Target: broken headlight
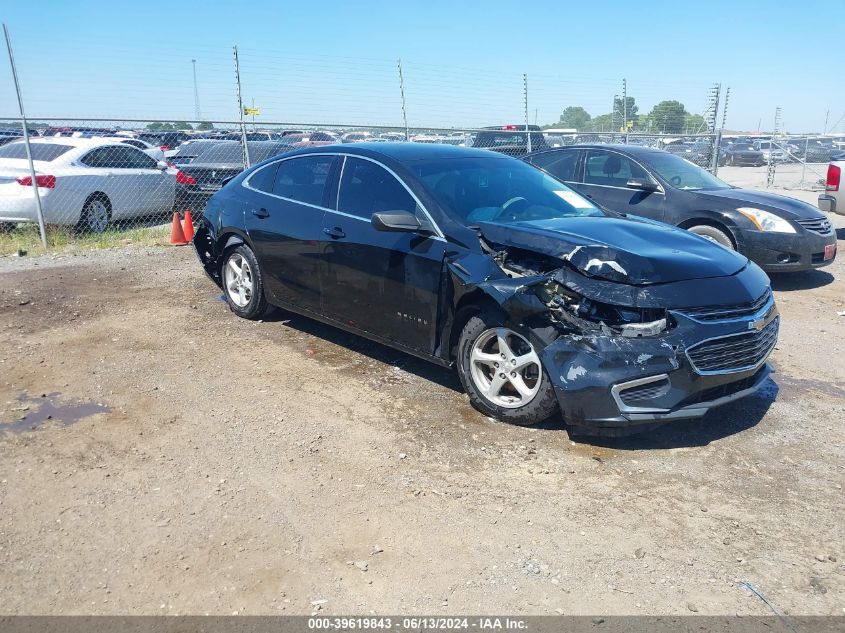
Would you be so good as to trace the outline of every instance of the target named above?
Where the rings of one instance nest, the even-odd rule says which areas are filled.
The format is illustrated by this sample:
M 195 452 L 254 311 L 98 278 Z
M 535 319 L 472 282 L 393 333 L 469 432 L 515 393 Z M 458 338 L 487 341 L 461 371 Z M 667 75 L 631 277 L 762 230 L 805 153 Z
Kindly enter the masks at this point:
M 653 336 L 667 330 L 669 326 L 669 317 L 666 309 L 650 308 L 641 308 L 613 305 L 589 299 L 567 289 L 554 281 L 550 281 L 538 287 L 538 296 L 549 308 L 555 318 L 559 321 L 582 331 L 599 330 L 605 333 L 631 337 Z

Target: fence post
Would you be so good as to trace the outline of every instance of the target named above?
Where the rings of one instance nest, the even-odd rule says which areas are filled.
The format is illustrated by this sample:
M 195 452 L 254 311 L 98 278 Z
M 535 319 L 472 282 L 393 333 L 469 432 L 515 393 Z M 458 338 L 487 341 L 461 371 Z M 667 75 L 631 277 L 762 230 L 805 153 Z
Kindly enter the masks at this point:
M 528 91 L 527 74 L 523 74 L 524 100 L 525 127 L 527 142 L 527 153 L 532 153 L 532 148 L 529 126 L 528 101 Z
M 401 62 L 401 58 L 397 58 L 397 63 L 399 75 L 401 103 L 406 142 L 410 141 L 409 131 L 407 119 L 406 107 L 406 103 L 404 91 L 404 84 L 403 71 Z
M 250 160 L 247 142 L 246 131 L 244 120 L 244 110 L 242 98 L 241 87 L 238 51 L 236 44 L 233 48 L 236 78 L 237 92 L 237 97 L 239 112 L 239 119 L 241 135 L 242 151 L 244 169 L 250 168 Z
M 808 155 L 809 136 L 805 140 L 805 149 L 804 156 L 802 162 L 802 168 L 801 187 L 805 186 L 806 180 L 805 181 L 806 169 L 806 164 L 808 159 Z
M 720 128 L 716 133 L 714 140 L 714 146 L 712 151 L 711 162 L 711 173 L 715 176 L 718 172 L 718 165 L 721 142 L 722 131 Z
M 46 231 L 45 227 L 42 204 L 38 188 L 37 179 L 31 149 L 27 122 L 11 44 L 9 31 L 7 27 L 4 23 L 3 28 L 18 102 L 24 141 L 30 170 L 31 183 L 35 199 L 37 218 L 41 240 L 44 248 L 47 249 Z

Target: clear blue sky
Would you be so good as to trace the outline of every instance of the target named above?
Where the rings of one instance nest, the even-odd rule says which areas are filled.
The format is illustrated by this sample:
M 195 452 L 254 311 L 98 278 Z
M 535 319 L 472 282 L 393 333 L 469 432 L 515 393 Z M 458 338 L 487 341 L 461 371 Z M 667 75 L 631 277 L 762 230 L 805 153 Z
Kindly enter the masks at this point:
M 829 125 L 845 133 L 845 86 L 840 36 L 845 25 L 845 0 L 823 0 L 783 3 L 761 1 L 685 3 L 677 0 L 648 2 L 527 2 L 393 1 L 230 2 L 86 2 L 5 0 L 0 17 L 10 28 L 29 116 L 193 119 L 194 110 L 191 59 L 196 57 L 202 117 L 230 120 L 237 116 L 231 46 L 237 44 L 241 52 L 244 100 L 262 107 L 261 120 L 305 123 L 396 124 L 402 121 L 396 59 L 403 58 L 409 124 L 451 126 L 492 124 L 524 120 L 522 74 L 528 73 L 529 117 L 541 123 L 555 122 L 565 105 L 582 105 L 593 115 L 609 112 L 624 76 L 643 113 L 660 100 L 678 98 L 692 113 L 704 111 L 707 90 L 715 81 L 732 88 L 726 126 L 735 129 L 771 128 L 776 105 L 781 107 L 788 131 L 821 130 L 829 109 Z M 0 60 L 0 116 L 17 114 L 7 59 Z

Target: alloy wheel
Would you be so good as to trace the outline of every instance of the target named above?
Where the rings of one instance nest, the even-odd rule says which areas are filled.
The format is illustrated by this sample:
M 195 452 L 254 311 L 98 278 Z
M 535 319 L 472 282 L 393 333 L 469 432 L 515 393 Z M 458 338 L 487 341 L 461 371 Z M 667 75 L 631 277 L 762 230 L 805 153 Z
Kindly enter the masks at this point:
M 503 408 L 519 408 L 531 402 L 540 390 L 542 374 L 542 368 L 540 360 L 533 347 L 527 339 L 510 329 L 499 327 L 486 330 L 477 338 L 470 351 L 470 376 L 477 390 L 490 402 Z
M 231 301 L 240 308 L 246 307 L 252 299 L 253 291 L 253 278 L 252 271 L 248 262 L 240 253 L 234 253 L 227 261 L 224 272 L 226 291 Z
M 86 227 L 92 232 L 97 233 L 104 232 L 109 222 L 109 215 L 108 208 L 102 200 L 96 199 L 90 201 L 86 207 L 85 222 Z

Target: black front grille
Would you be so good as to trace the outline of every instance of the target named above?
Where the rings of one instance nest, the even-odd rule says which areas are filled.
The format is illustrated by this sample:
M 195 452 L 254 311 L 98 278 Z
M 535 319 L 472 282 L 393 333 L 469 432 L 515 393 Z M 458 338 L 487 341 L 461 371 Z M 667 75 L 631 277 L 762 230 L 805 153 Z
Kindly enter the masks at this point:
M 637 386 L 625 389 L 619 393 L 619 397 L 625 405 L 631 406 L 635 406 L 644 402 L 652 400 L 666 394 L 670 387 L 670 381 L 666 378 Z
M 752 387 L 758 380 L 762 372 L 767 370 L 762 368 L 751 376 L 732 382 L 703 390 L 690 396 L 682 401 L 678 406 L 685 406 L 705 402 L 709 402 L 716 399 L 731 395 L 748 388 Z
M 771 292 L 768 288 L 759 298 L 752 302 L 741 304 L 722 306 L 708 306 L 682 309 L 676 311 L 690 318 L 700 321 L 716 321 L 740 318 L 750 317 L 756 314 L 771 298 Z
M 756 367 L 766 359 L 774 347 L 777 341 L 779 321 L 778 316 L 761 330 L 723 337 L 700 343 L 687 349 L 686 353 L 688 358 L 696 371 L 700 373 L 715 372 L 713 373 L 742 371 Z
M 796 220 L 797 223 L 807 230 L 823 235 L 828 235 L 832 233 L 833 229 L 831 222 L 826 217 L 822 217 L 818 218 Z

